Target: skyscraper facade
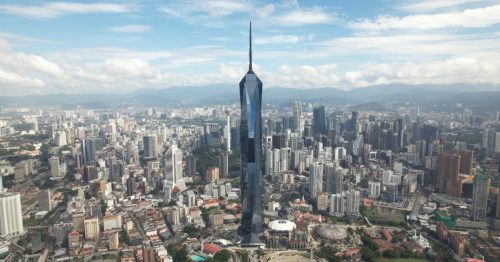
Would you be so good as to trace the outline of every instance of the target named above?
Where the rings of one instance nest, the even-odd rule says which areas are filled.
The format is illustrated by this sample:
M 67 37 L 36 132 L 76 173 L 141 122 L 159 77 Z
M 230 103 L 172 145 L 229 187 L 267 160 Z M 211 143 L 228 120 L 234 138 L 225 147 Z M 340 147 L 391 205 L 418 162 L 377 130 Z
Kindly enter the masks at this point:
M 240 132 L 241 164 L 241 188 L 242 214 L 240 230 L 243 236 L 242 245 L 259 245 L 262 243 L 258 237 L 261 232 L 262 224 L 261 191 L 261 154 L 262 140 L 261 133 L 262 129 L 261 116 L 262 88 L 263 84 L 252 69 L 252 52 L 251 23 L 250 28 L 249 42 L 250 46 L 249 51 L 249 70 L 239 84 L 241 111 Z
M 313 121 L 314 135 L 316 136 L 323 135 L 327 135 L 326 117 L 325 112 L 325 108 L 324 106 L 320 106 L 315 108 L 314 107 L 313 116 L 314 123 Z
M 462 185 L 461 180 L 459 176 L 460 164 L 460 155 L 456 154 L 440 154 L 438 158 L 437 165 L 437 181 L 436 185 L 439 193 L 451 195 L 461 197 L 462 191 Z
M 171 145 L 165 154 L 164 160 L 165 172 L 164 183 L 164 187 L 165 201 L 169 202 L 171 197 L 171 193 L 175 191 L 181 192 L 187 189 L 183 178 L 182 159 L 182 150 L 175 145 Z
M 486 214 L 488 205 L 487 204 L 489 189 L 490 183 L 490 179 L 486 175 L 482 174 L 477 174 L 474 178 L 473 192 L 472 213 L 472 219 L 475 221 L 483 221 L 487 218 Z
M 300 120 L 302 112 L 301 104 L 300 100 L 296 100 L 294 104 L 293 114 L 292 129 L 295 132 L 300 132 L 301 130 L 301 120 Z

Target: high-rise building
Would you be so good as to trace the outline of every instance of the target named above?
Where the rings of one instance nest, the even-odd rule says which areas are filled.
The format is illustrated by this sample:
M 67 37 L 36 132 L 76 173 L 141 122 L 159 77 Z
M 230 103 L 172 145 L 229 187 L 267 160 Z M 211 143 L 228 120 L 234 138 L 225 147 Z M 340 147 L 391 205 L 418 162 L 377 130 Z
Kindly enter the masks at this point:
M 301 119 L 302 111 L 301 104 L 300 100 L 296 100 L 294 104 L 293 113 L 292 130 L 295 132 L 299 132 L 299 134 L 302 130 L 301 129 Z
M 197 164 L 196 166 L 197 161 L 196 157 L 192 154 L 188 154 L 186 158 L 186 164 L 187 170 L 186 172 L 187 176 L 191 177 L 195 176 L 195 175 L 197 171 Z
M 462 185 L 461 180 L 459 176 L 460 164 L 460 155 L 456 154 L 448 154 L 444 153 L 439 155 L 437 163 L 437 181 L 436 186 L 439 193 L 451 195 L 461 197 L 462 191 Z
M 229 151 L 225 151 L 221 153 L 218 158 L 219 166 L 219 177 L 222 178 L 227 178 L 229 174 L 228 165 L 229 159 Z
M 360 199 L 360 191 L 356 190 L 349 190 L 345 192 L 346 198 L 346 212 L 348 215 L 355 216 L 359 215 Z
M 127 195 L 132 196 L 130 195 L 135 195 L 137 192 L 137 183 L 136 179 L 133 174 L 130 174 L 129 178 L 127 180 Z
M 309 169 L 310 173 L 309 178 L 309 190 L 311 199 L 316 198 L 316 197 L 319 193 L 323 192 L 323 163 L 314 162 L 310 165 Z
M 52 156 L 49 160 L 50 169 L 51 177 L 58 178 L 56 177 L 60 177 L 60 166 L 59 157 L 57 156 Z
M 324 106 L 321 106 L 314 108 L 313 115 L 313 123 L 314 133 L 316 136 L 323 135 L 327 135 L 326 117 L 325 112 L 325 108 Z
M 500 153 L 500 132 L 496 132 L 495 135 L 495 140 L 494 153 Z
M 458 150 L 457 153 L 460 157 L 460 166 L 459 173 L 461 174 L 470 175 L 468 176 L 472 175 L 472 169 L 473 165 L 474 155 L 472 150 Z
M 183 178 L 182 159 L 182 150 L 175 145 L 171 145 L 165 154 L 164 161 L 165 172 L 164 176 L 164 189 L 165 199 L 168 203 L 170 201 L 171 193 L 175 191 L 181 192 L 186 190 L 185 182 Z
M 241 232 L 243 236 L 242 245 L 262 245 L 259 236 L 262 226 L 261 187 L 261 172 L 262 122 L 261 116 L 262 88 L 263 84 L 253 71 L 252 66 L 251 23 L 249 40 L 250 44 L 249 53 L 249 70 L 239 84 L 241 111 L 240 132 L 241 164 L 241 182 L 240 188 L 242 204 Z
M 474 178 L 473 192 L 472 213 L 472 219 L 475 221 L 483 221 L 487 218 L 486 214 L 488 205 L 487 204 L 488 197 L 490 184 L 490 180 L 487 175 L 481 174 L 476 174 Z
M 152 158 L 156 157 L 157 153 L 157 140 L 155 135 L 147 135 L 143 137 L 143 141 L 144 155 L 143 153 L 144 158 Z
M 0 192 L 0 236 L 15 235 L 21 234 L 24 232 L 22 216 L 21 205 L 21 198 L 19 193 L 14 193 Z
M 346 209 L 346 201 L 344 193 L 339 193 L 341 194 L 332 194 L 330 198 L 330 214 L 334 216 L 341 217 L 345 215 Z
M 378 198 L 380 195 L 381 186 L 380 182 L 370 181 L 369 180 L 368 185 L 369 197 L 372 198 Z
M 483 130 L 482 147 L 483 148 L 486 150 L 486 154 L 489 155 L 493 154 L 495 151 L 495 143 L 496 131 L 494 127 L 488 127 Z

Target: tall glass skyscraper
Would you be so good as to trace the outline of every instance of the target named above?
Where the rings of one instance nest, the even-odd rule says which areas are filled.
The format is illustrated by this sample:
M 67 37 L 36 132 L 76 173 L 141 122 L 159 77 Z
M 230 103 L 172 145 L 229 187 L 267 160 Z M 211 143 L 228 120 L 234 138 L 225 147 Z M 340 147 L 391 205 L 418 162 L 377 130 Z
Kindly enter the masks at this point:
M 239 84 L 241 110 L 240 133 L 241 163 L 241 185 L 242 215 L 240 231 L 243 237 L 241 245 L 262 245 L 258 235 L 261 233 L 262 221 L 261 194 L 261 157 L 262 137 L 261 132 L 262 128 L 261 115 L 262 88 L 263 84 L 252 69 L 252 45 L 251 24 L 250 22 L 249 43 L 249 70 Z

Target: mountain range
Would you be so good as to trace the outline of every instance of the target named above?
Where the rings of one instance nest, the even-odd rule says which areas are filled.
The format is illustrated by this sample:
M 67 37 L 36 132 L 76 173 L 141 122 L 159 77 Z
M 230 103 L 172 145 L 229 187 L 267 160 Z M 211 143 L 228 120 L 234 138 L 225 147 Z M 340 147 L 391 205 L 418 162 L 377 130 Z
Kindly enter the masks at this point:
M 263 104 L 282 106 L 288 106 L 296 99 L 306 102 L 337 106 L 353 106 L 384 105 L 390 103 L 409 103 L 429 107 L 449 107 L 458 104 L 470 107 L 474 107 L 481 111 L 492 110 L 500 110 L 500 85 L 471 85 L 463 84 L 441 85 L 412 85 L 392 84 L 345 90 L 329 87 L 308 89 L 275 87 L 263 89 Z M 86 107 L 106 107 L 122 105 L 175 106 L 186 106 L 239 103 L 239 90 L 237 85 L 220 84 L 218 85 L 173 87 L 161 89 L 152 89 L 146 88 L 126 94 L 57 94 L 18 96 L 0 96 L 0 105 L 6 106 L 13 105 L 25 106 L 30 105 L 42 106 L 51 105 L 80 105 Z

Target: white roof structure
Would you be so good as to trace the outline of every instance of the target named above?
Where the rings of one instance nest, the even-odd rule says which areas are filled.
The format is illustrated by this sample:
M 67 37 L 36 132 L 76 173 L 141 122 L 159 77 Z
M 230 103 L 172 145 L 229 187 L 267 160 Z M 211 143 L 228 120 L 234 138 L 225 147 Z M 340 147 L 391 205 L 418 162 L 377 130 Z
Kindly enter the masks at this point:
M 293 222 L 286 220 L 281 219 L 279 220 L 275 220 L 269 223 L 269 228 L 274 231 L 288 231 L 288 232 L 292 231 L 296 228 L 296 224 Z

